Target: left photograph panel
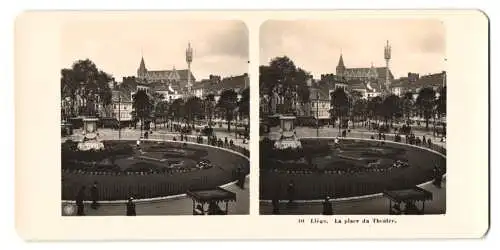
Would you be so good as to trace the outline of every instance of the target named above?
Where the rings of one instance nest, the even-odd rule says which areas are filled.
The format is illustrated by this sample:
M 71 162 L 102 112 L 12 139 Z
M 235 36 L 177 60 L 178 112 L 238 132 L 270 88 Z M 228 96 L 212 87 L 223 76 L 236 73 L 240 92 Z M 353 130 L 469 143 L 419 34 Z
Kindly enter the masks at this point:
M 60 90 L 61 136 L 61 215 L 66 216 L 204 215 L 249 214 L 249 118 L 248 31 L 244 22 L 233 20 L 103 20 L 81 20 L 65 23 L 61 28 Z

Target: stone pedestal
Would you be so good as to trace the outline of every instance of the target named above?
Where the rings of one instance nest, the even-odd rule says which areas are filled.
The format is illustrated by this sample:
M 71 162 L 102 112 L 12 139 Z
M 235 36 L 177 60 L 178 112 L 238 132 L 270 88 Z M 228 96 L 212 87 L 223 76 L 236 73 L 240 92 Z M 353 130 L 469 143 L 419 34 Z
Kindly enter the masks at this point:
M 99 141 L 97 129 L 97 123 L 98 119 L 96 118 L 84 118 L 83 121 L 83 140 L 79 143 L 78 144 L 78 149 L 82 151 L 93 150 L 100 150 L 104 149 L 104 145 L 103 143 Z
M 285 149 L 290 148 L 294 149 L 297 148 L 301 148 L 301 143 L 296 137 L 294 124 L 295 116 L 280 116 L 280 135 L 281 133 L 280 139 L 275 142 L 274 147 L 278 149 Z

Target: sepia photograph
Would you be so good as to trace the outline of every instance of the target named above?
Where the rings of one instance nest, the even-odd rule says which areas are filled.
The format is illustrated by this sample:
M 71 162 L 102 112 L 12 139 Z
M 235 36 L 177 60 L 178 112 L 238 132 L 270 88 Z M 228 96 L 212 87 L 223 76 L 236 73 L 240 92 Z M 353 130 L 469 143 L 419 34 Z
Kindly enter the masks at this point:
M 260 118 L 260 214 L 287 214 L 346 215 L 369 214 L 404 215 L 446 214 L 446 81 L 445 26 L 441 21 L 432 19 L 358 19 L 348 20 L 268 20 L 262 24 L 260 32 L 260 66 L 259 70 Z
M 172 215 L 228 215 L 249 213 L 249 109 L 250 99 L 248 65 L 248 32 L 244 22 L 238 21 L 212 20 L 142 20 L 113 19 L 65 22 L 61 29 L 60 97 L 61 133 L 61 199 L 63 216 L 99 216 Z

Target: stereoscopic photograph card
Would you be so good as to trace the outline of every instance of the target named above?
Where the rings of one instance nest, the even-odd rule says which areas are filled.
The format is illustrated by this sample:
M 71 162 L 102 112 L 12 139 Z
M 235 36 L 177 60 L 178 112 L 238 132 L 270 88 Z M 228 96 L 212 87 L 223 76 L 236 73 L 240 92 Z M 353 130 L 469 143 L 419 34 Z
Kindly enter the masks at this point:
M 28 240 L 327 239 L 480 238 L 489 230 L 488 93 L 488 17 L 478 10 L 330 10 L 324 11 L 100 11 L 25 12 L 16 18 L 15 30 L 16 146 L 16 227 L 20 236 Z

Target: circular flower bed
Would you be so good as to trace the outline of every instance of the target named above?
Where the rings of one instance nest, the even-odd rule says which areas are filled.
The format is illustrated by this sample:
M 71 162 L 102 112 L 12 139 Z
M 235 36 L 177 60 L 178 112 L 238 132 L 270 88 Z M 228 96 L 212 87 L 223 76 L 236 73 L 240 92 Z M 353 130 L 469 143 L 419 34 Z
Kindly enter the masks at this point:
M 62 193 L 63 199 L 68 200 L 74 199 L 76 194 L 81 186 L 90 186 L 95 182 L 99 182 L 100 200 L 119 200 L 126 199 L 132 194 L 138 198 L 148 198 L 185 193 L 188 189 L 211 188 L 236 180 L 236 172 L 238 168 L 245 173 L 249 172 L 249 163 L 246 157 L 214 147 L 198 144 L 191 144 L 179 142 L 142 142 L 139 149 L 135 146 L 135 141 L 104 141 L 105 147 L 104 151 L 79 151 L 75 149 L 74 142 L 69 141 L 62 144 L 61 156 L 62 160 Z M 199 168 L 199 162 L 210 162 L 211 167 Z
M 335 144 L 333 139 L 301 139 L 303 149 L 296 152 L 281 152 L 269 146 L 272 142 L 266 141 L 261 141 L 261 148 L 260 165 L 261 199 L 271 199 L 277 192 L 286 195 L 286 187 L 292 180 L 296 188 L 295 193 L 297 199 L 320 199 L 327 195 L 338 198 L 343 197 L 348 197 L 379 193 L 386 189 L 401 188 L 417 185 L 430 180 L 434 177 L 433 169 L 435 165 L 445 168 L 446 164 L 446 158 L 433 152 L 412 146 L 388 142 L 384 143 L 368 140 L 341 140 L 339 144 Z M 264 148 L 268 152 L 261 152 Z

